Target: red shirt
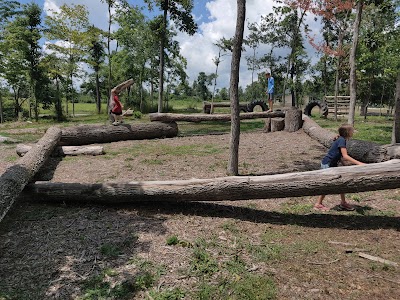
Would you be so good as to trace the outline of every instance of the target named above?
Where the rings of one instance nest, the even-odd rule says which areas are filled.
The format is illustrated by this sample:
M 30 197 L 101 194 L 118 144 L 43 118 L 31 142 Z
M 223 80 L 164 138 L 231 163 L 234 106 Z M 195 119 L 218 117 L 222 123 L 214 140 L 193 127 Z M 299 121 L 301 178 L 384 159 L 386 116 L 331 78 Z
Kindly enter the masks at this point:
M 115 95 L 114 98 L 114 106 L 112 110 L 113 113 L 122 113 L 122 106 L 117 95 Z

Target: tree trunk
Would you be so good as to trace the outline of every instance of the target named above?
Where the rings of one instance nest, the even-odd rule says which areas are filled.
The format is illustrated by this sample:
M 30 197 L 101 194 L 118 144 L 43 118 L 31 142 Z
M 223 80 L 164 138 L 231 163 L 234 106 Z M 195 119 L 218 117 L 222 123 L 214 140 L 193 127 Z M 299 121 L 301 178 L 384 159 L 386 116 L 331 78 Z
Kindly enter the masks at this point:
M 238 171 L 240 130 L 240 118 L 239 95 L 238 91 L 239 77 L 241 53 L 243 40 L 244 27 L 246 11 L 246 0 L 237 0 L 237 15 L 235 35 L 233 45 L 231 65 L 230 90 L 231 112 L 231 126 L 230 147 L 228 164 L 227 169 L 227 175 L 238 175 Z
M 101 98 L 100 89 L 99 74 L 97 70 L 96 72 L 96 88 L 95 86 L 96 92 L 97 115 L 101 113 Z
M 266 118 L 265 121 L 265 123 L 263 131 L 266 133 L 272 132 L 271 131 L 271 118 Z
M 2 95 L 0 90 L 0 124 L 3 123 L 4 123 L 4 119 L 3 106 L 3 100 Z
M 167 181 L 148 181 L 124 183 L 85 184 L 75 183 L 62 183 L 40 182 L 29 185 L 26 190 L 26 196 L 39 200 L 54 201 L 94 201 L 104 203 L 114 203 L 145 201 L 163 202 L 168 201 L 214 201 L 237 200 L 264 199 L 309 196 L 324 194 L 350 193 L 400 188 L 400 160 L 392 160 L 387 162 L 360 166 L 339 167 L 322 170 L 261 176 L 236 176 L 207 179 L 198 179 Z
M 301 109 L 293 108 L 285 111 L 285 121 L 284 130 L 290 132 L 294 132 L 299 130 L 302 126 L 303 121 L 302 120 L 302 113 Z
M 358 42 L 360 25 L 361 21 L 363 4 L 364 0 L 359 0 L 357 3 L 357 9 L 356 18 L 354 22 L 352 47 L 351 48 L 349 60 L 350 68 L 350 102 L 348 120 L 348 124 L 354 125 L 355 113 L 356 99 L 357 95 L 356 78 L 356 53 Z
M 392 144 L 400 143 L 400 71 L 397 76 L 396 87 L 395 105 L 394 122 L 392 134 Z
M 63 146 L 66 145 L 74 146 L 98 143 L 103 143 L 114 142 L 124 140 L 134 140 L 177 137 L 178 129 L 176 122 L 167 123 L 157 122 L 152 122 L 153 123 L 123 124 L 118 126 L 106 125 L 85 125 L 63 128 L 62 135 L 59 145 Z
M 168 7 L 169 3 L 167 2 L 170 0 L 165 0 L 166 2 L 166 7 L 164 8 L 163 21 L 163 31 L 161 35 L 160 46 L 160 60 L 159 81 L 159 89 L 158 104 L 158 108 L 157 112 L 160 113 L 163 111 L 163 107 L 164 77 L 164 53 L 165 43 L 167 31 L 167 17 Z
M 357 140 L 348 140 L 347 146 L 347 150 L 349 155 L 354 158 L 360 161 L 367 163 L 376 163 L 386 161 L 391 159 L 400 158 L 400 145 L 381 145 L 367 141 Z M 308 117 L 303 115 L 303 130 L 311 137 L 319 142 L 326 147 L 329 148 L 337 134 L 333 133 L 328 130 L 322 128 L 316 123 Z
M 72 156 L 81 155 L 91 155 L 93 156 L 100 155 L 104 154 L 104 147 L 102 146 L 60 146 L 55 148 L 51 156 L 64 156 L 68 155 Z M 19 156 L 23 156 L 35 146 L 33 145 L 18 144 L 16 148 L 16 151 Z
M 0 177 L 0 221 L 2 220 L 20 193 L 29 182 L 43 165 L 55 148 L 61 137 L 61 130 L 56 127 L 50 127 L 45 134 L 31 150 L 23 157 L 18 160 L 16 164 L 7 169 Z
M 207 121 L 231 121 L 231 114 L 212 114 L 214 115 L 206 114 L 185 114 L 163 113 L 153 113 L 148 115 L 151 121 L 171 122 L 176 121 L 196 122 Z M 279 111 L 273 112 L 261 112 L 243 113 L 238 116 L 238 118 L 243 119 L 268 118 L 277 117 L 284 117 L 286 113 Z

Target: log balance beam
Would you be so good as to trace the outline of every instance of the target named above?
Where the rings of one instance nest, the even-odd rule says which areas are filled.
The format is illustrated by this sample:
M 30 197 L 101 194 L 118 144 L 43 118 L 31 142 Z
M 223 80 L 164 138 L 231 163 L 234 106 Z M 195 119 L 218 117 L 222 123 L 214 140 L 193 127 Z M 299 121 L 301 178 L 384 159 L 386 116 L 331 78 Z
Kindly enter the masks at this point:
M 162 113 L 151 113 L 149 115 L 150 121 L 171 122 L 183 121 L 190 122 L 215 121 L 227 121 L 225 122 L 231 121 L 231 114 L 186 114 Z M 281 111 L 276 111 L 272 112 L 261 112 L 243 113 L 239 115 L 240 119 L 271 118 L 280 117 L 285 117 L 285 112 Z
M 384 162 L 359 166 L 338 167 L 321 170 L 262 176 L 236 176 L 207 179 L 199 179 L 164 181 L 139 181 L 123 183 L 111 183 L 93 184 L 38 182 L 28 185 L 25 189 L 23 194 L 25 199 L 60 202 L 65 201 L 91 202 L 102 203 L 133 203 L 141 201 L 152 201 L 156 202 L 173 201 L 213 201 L 263 199 L 308 196 L 314 196 L 322 194 L 329 194 L 350 193 L 400 188 L 400 160 L 396 159 Z

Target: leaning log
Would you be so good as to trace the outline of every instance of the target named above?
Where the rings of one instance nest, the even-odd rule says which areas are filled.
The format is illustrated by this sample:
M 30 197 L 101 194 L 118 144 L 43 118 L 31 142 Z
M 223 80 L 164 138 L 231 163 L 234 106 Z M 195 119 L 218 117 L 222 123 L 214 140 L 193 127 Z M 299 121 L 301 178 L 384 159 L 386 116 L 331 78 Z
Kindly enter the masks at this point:
M 341 167 L 305 172 L 260 176 L 236 176 L 207 179 L 198 179 L 167 181 L 149 181 L 122 183 L 87 184 L 75 183 L 65 183 L 37 182 L 28 186 L 25 190 L 26 197 L 35 200 L 58 201 L 92 201 L 104 203 L 115 203 L 145 201 L 212 201 L 235 200 L 264 199 L 306 196 L 325 194 L 349 193 L 400 188 L 400 160 L 392 160 L 387 162 L 358 166 Z
M 191 122 L 214 121 L 231 121 L 231 115 L 229 114 L 184 114 L 162 113 L 153 113 L 149 114 L 150 120 L 153 121 L 169 122 L 176 121 L 174 122 L 181 121 Z M 240 119 L 248 119 L 263 118 L 284 117 L 285 113 L 281 111 L 277 111 L 273 112 L 260 112 L 242 113 L 239 115 Z
M 400 159 L 400 144 L 392 145 L 381 145 L 371 142 L 360 140 L 352 139 L 347 142 L 347 150 L 350 156 L 360 161 L 367 163 L 374 163 L 386 161 L 392 159 Z M 337 134 L 330 131 L 326 129 L 320 127 L 317 123 L 307 116 L 303 115 L 303 130 L 311 137 L 319 142 L 326 147 L 329 148 Z
M 85 125 L 63 128 L 61 139 L 59 145 L 63 146 L 66 145 L 74 146 L 91 144 L 115 142 L 125 140 L 137 140 L 146 139 L 167 138 L 176 137 L 178 133 L 178 125 L 174 122 L 165 123 L 159 122 L 152 122 L 150 123 L 122 124 L 117 126 L 109 125 Z
M 38 142 L 25 156 L 21 158 L 12 166 L 7 169 L 0 177 L 0 221 L 2 220 L 15 201 L 15 200 L 24 188 L 43 165 L 55 148 L 61 137 L 61 130 L 56 127 L 50 127 Z
M 102 146 L 59 146 L 54 149 L 54 152 L 50 155 L 54 157 L 61 156 L 66 156 L 89 155 L 93 156 L 102 155 L 106 152 L 104 152 L 104 147 Z M 35 145 L 18 144 L 16 148 L 16 152 L 19 156 L 23 156 Z

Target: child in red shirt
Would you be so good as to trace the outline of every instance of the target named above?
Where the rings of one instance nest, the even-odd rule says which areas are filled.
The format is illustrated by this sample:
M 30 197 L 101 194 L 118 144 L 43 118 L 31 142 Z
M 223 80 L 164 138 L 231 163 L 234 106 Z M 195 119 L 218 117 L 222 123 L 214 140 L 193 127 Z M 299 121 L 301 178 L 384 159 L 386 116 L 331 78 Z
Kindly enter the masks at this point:
M 122 123 L 123 123 L 122 118 L 122 110 L 123 106 L 119 100 L 118 95 L 114 89 L 112 89 L 111 92 L 113 101 L 113 105 L 111 110 L 110 112 L 114 118 L 114 122 L 111 124 L 115 125 L 118 125 Z

